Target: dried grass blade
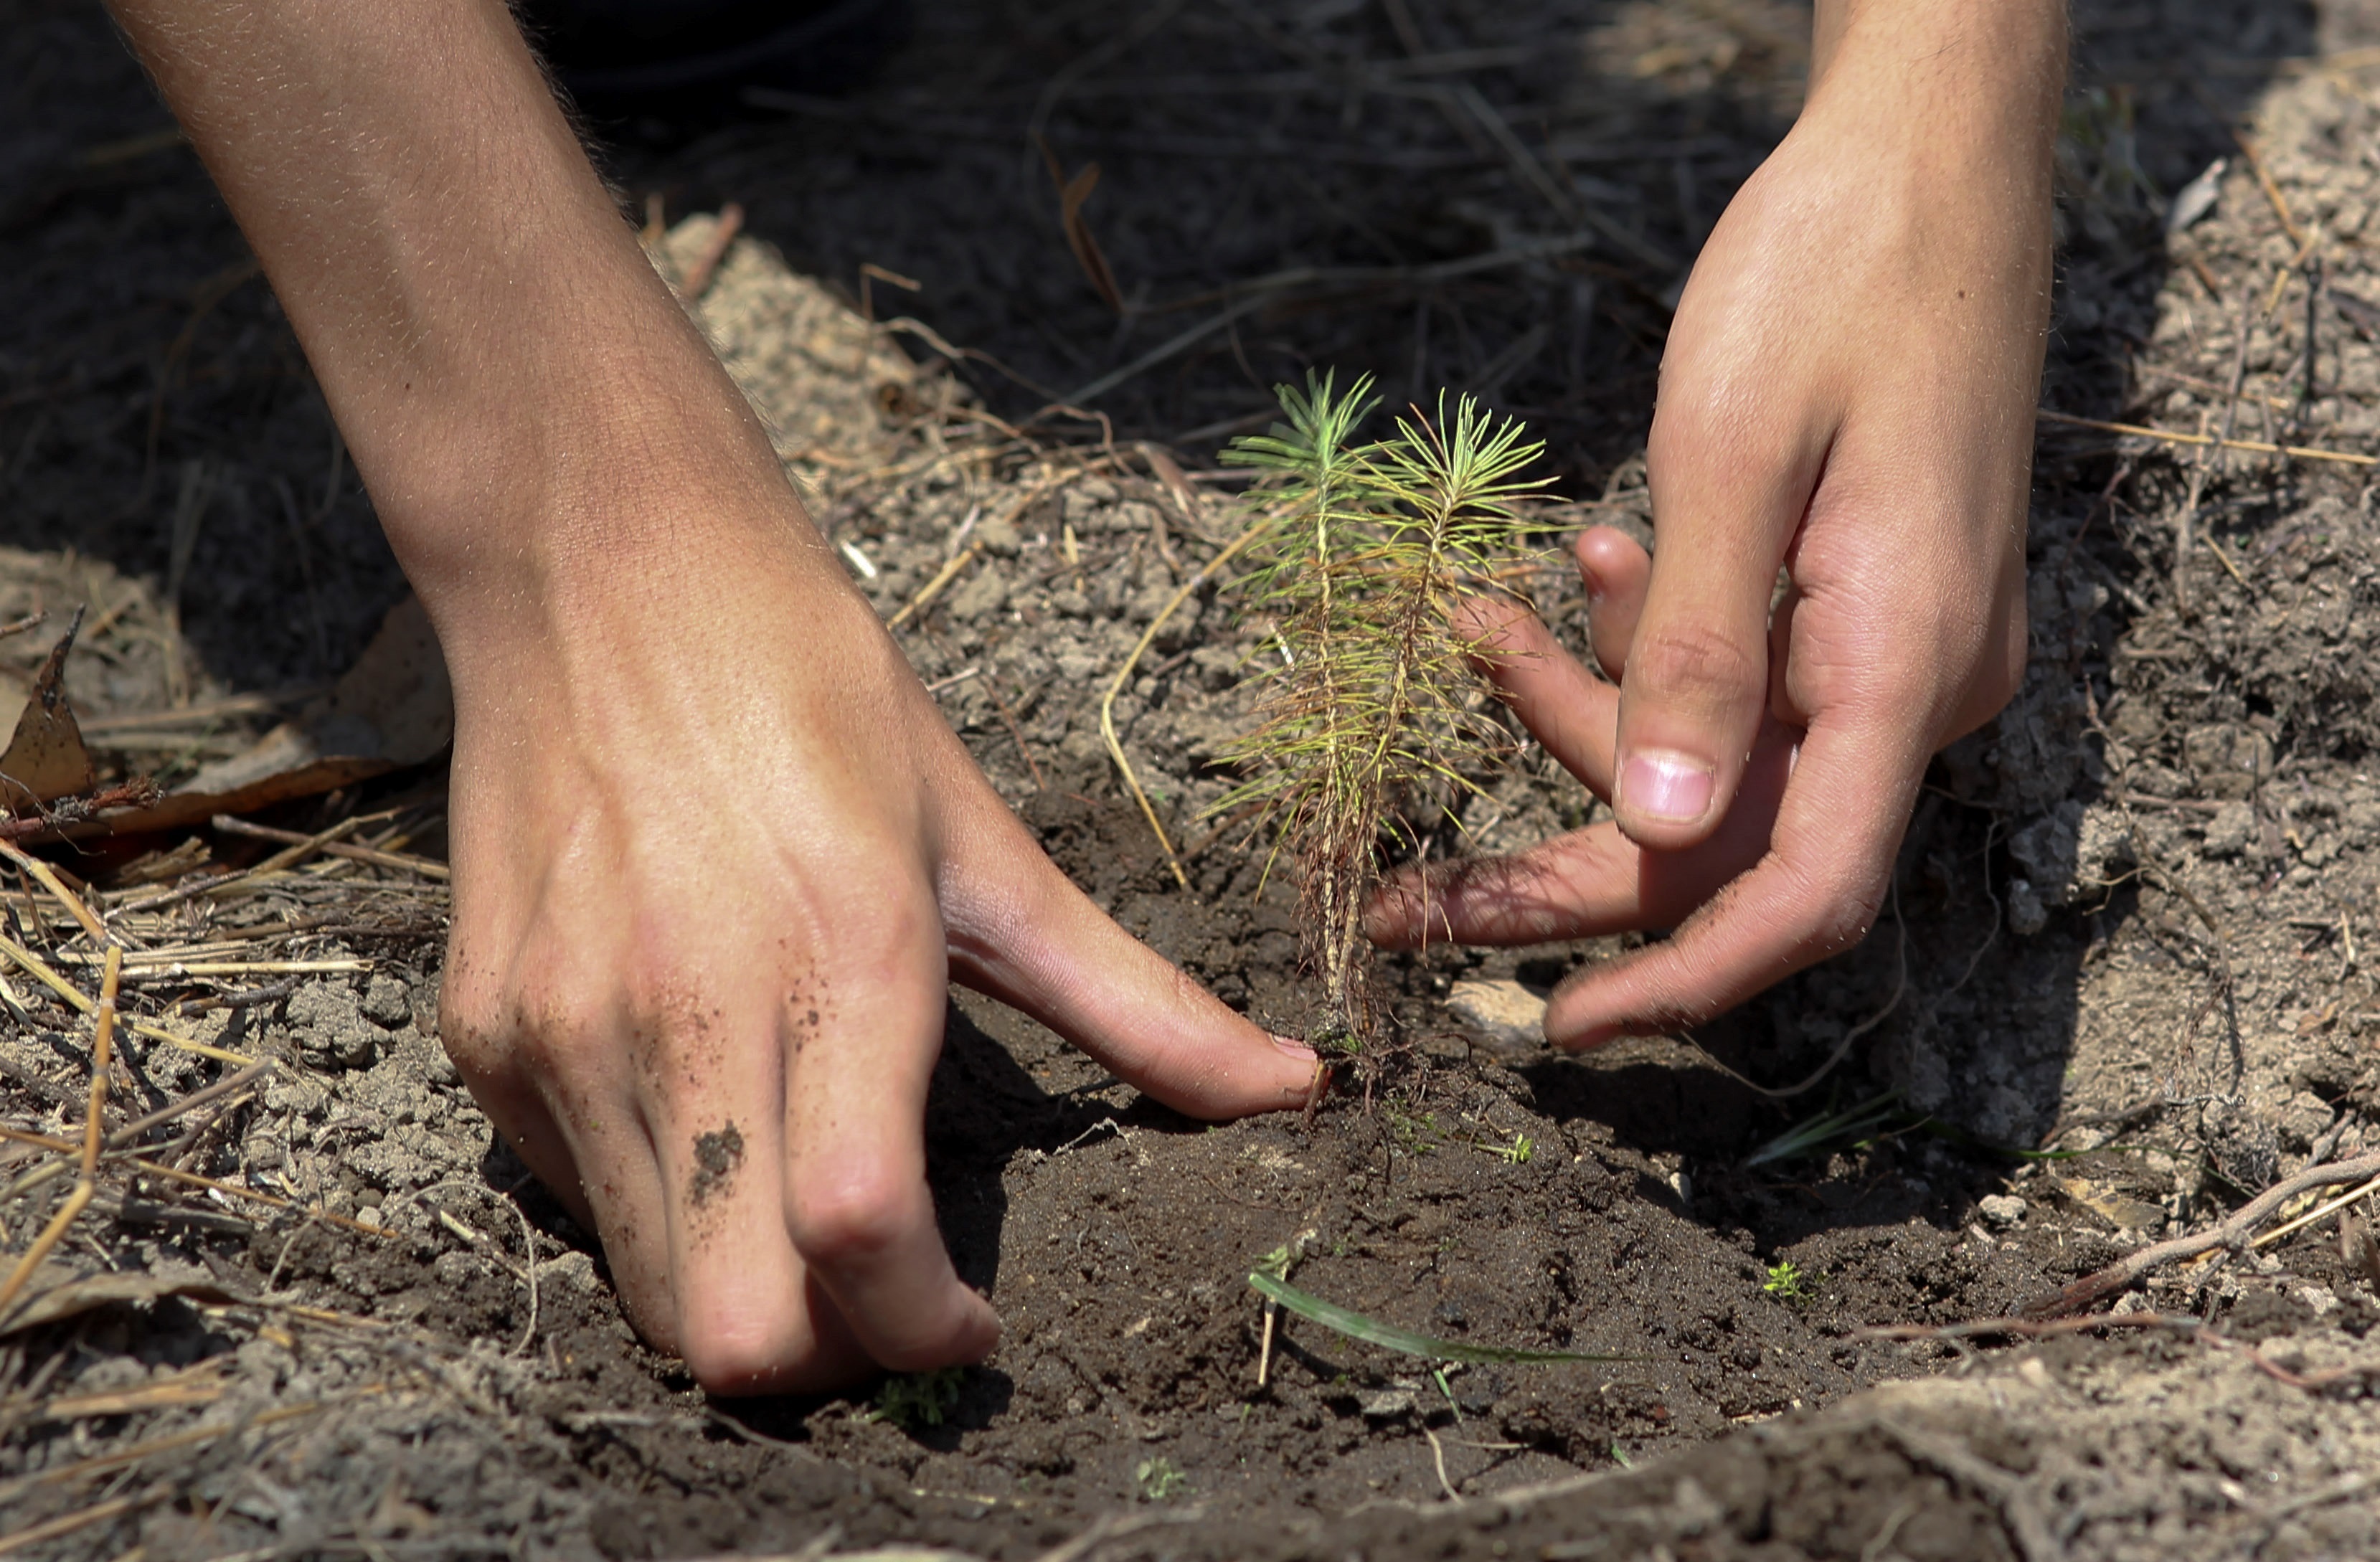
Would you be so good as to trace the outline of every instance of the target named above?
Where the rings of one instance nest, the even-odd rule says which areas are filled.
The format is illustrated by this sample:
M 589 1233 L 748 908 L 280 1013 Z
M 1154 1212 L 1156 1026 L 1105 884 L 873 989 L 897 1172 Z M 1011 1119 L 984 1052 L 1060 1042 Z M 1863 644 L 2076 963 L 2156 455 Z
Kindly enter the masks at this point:
M 1269 524 L 1260 520 L 1248 526 L 1176 590 L 1150 623 L 1107 687 L 1100 705 L 1100 730 L 1112 760 L 1148 824 L 1178 886 L 1186 891 L 1189 887 L 1183 865 L 1123 748 L 1112 717 L 1116 701 L 1154 639 L 1184 601 L 1220 568 L 1257 539 Z
M 121 975 L 122 947 L 111 945 L 98 1004 L 92 1052 L 92 1070 L 77 1183 L 58 1211 L 27 1250 L 0 1289 L 0 1315 L 5 1315 L 37 1269 L 93 1198 L 96 1191 L 96 1171 L 103 1138 L 103 1118 Z
M 2038 407 L 2036 415 L 2041 421 L 2194 447 L 2211 446 L 2252 454 L 2286 455 L 2296 459 L 2317 460 L 2361 466 L 2380 466 L 2380 457 L 2318 447 L 2297 446 L 2257 441 L 2221 439 L 2212 435 L 2189 433 L 2134 424 L 2091 418 Z
M 0 955 L 4 955 L 51 989 L 79 1012 L 90 1013 L 96 1007 L 93 1000 L 72 985 L 36 954 L 5 936 L 0 936 Z M 204 1043 L 146 1022 L 128 1022 L 123 1027 L 146 1039 L 154 1040 L 200 1056 L 243 1067 L 258 1062 L 255 1057 Z
M 10 842 L 0 840 L 0 854 L 31 877 L 62 906 L 94 940 L 103 943 L 107 941 L 107 932 L 89 906 L 68 890 L 48 864 L 26 853 Z

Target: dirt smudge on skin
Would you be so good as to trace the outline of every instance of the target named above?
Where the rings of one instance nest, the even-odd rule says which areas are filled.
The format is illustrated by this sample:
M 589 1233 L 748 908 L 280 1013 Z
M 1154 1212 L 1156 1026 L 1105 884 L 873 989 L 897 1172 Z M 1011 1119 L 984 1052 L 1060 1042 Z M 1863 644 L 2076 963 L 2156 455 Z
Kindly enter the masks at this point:
M 743 1136 L 731 1118 L 720 1129 L 695 1136 L 692 1146 L 695 1171 L 688 1184 L 688 1197 L 697 1208 L 704 1206 L 714 1194 L 723 1194 L 732 1183 L 735 1173 L 740 1167 L 746 1151 Z

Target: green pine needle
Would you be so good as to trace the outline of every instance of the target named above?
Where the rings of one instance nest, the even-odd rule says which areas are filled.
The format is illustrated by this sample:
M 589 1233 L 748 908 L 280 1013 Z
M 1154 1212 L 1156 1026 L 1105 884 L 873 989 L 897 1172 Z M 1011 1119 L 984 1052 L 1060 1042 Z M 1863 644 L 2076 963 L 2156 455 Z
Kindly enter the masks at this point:
M 1366 990 L 1370 952 L 1360 926 L 1383 845 L 1409 849 L 1420 834 L 1411 818 L 1444 815 L 1478 772 L 1510 750 L 1475 661 L 1480 647 L 1455 625 L 1463 597 L 1498 592 L 1497 571 L 1528 555 L 1523 504 L 1544 486 L 1522 475 L 1543 453 L 1517 421 L 1490 415 L 1467 395 L 1397 418 L 1391 438 L 1358 443 L 1355 431 L 1379 403 L 1367 376 L 1340 395 L 1332 376 L 1308 374 L 1305 388 L 1279 387 L 1285 422 L 1233 442 L 1221 460 L 1259 470 L 1252 503 L 1268 524 L 1240 586 L 1245 615 L 1270 622 L 1281 656 L 1261 665 L 1257 727 L 1226 750 L 1249 778 L 1215 805 L 1214 814 L 1258 805 L 1300 871 L 1309 959 L 1324 978 L 1324 1034 L 1359 1046 L 1370 1029 Z

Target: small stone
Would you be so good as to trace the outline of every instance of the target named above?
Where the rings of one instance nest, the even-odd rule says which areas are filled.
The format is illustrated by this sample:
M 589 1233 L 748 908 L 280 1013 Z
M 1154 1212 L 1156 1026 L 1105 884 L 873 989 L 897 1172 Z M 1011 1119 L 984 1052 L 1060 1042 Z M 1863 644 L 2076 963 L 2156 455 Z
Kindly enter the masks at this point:
M 1004 575 L 995 564 L 986 563 L 952 593 L 948 600 L 948 613 L 954 622 L 974 623 L 996 613 L 1007 603 L 1009 586 Z
M 2008 920 L 2010 929 L 2021 937 L 2031 937 L 2041 932 L 2048 922 L 2048 908 L 2029 879 L 2017 878 L 2010 881 L 2008 890 Z
M 993 516 L 981 521 L 975 532 L 975 539 L 988 552 L 999 557 L 1012 557 L 1018 553 L 1022 545 L 1021 536 L 1014 521 L 1004 516 Z
M 1456 981 L 1447 996 L 1446 1005 L 1455 1016 L 1501 1051 L 1516 1053 L 1537 1050 L 1545 1044 L 1544 1024 L 1547 1000 L 1513 979 Z
M 2221 804 L 2205 827 L 2204 843 L 2206 855 L 2213 858 L 2231 858 L 2240 855 L 2255 834 L 2256 822 L 2252 806 L 2245 801 L 2230 801 Z
M 376 975 L 371 977 L 359 1008 L 363 1017 L 386 1029 L 397 1029 L 410 1024 L 413 1018 L 409 987 L 402 981 L 387 975 Z
M 1991 1194 L 1978 1200 L 1977 1211 L 1985 1224 L 1995 1229 L 2005 1230 L 2017 1225 L 2023 1217 L 2029 1207 L 2025 1200 L 2014 1194 Z
M 537 1267 L 541 1283 L 559 1286 L 567 1292 L 584 1296 L 592 1296 L 601 1292 L 601 1282 L 592 1259 L 587 1253 L 574 1250 Z
M 302 988 L 288 1000 L 285 1012 L 297 1039 L 301 1058 L 308 1065 L 320 1070 L 359 1070 L 370 1067 L 378 1056 L 382 1039 L 381 1029 L 364 1020 L 356 994 L 340 983 L 322 982 Z

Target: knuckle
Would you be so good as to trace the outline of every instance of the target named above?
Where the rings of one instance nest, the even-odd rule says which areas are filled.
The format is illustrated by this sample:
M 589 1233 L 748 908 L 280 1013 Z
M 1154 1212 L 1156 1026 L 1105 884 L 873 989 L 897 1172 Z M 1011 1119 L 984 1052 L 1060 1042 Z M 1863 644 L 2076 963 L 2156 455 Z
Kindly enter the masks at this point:
M 741 1298 L 720 1303 L 693 1302 L 682 1305 L 674 1343 L 677 1352 L 703 1389 L 712 1394 L 730 1395 L 751 1392 L 766 1386 L 788 1368 L 785 1345 L 789 1321 L 783 1308 L 768 1305 L 756 1298 Z
M 880 1173 L 849 1168 L 831 1176 L 813 1175 L 798 1179 L 788 1195 L 787 1220 L 793 1243 L 807 1262 L 824 1268 L 865 1267 L 892 1253 L 906 1237 L 911 1202 L 904 1191 Z
M 1879 914 L 1888 887 L 1885 879 L 1872 874 L 1814 884 L 1804 903 L 1810 908 L 1803 920 L 1799 941 L 1806 962 L 1823 959 L 1853 947 L 1865 938 Z
M 1724 707 L 1764 695 L 1767 680 L 1765 660 L 1732 636 L 1709 624 L 1684 623 L 1645 626 L 1629 654 L 1628 683 L 1632 689 L 1662 703 L 1680 702 L 1705 707 Z

